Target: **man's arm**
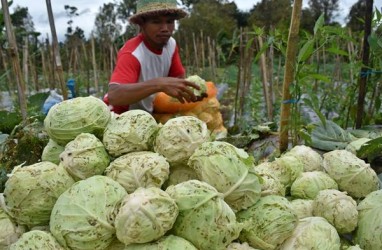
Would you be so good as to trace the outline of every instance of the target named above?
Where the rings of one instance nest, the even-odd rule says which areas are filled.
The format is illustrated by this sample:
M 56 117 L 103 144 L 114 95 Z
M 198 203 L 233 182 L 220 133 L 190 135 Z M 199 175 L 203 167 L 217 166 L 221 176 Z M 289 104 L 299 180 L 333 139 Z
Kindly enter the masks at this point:
M 182 78 L 168 77 L 160 77 L 136 84 L 109 84 L 108 97 L 109 103 L 114 106 L 123 106 L 132 104 L 137 102 L 155 93 L 159 92 L 163 92 L 173 97 L 178 99 L 181 103 L 197 101 L 196 97 L 191 89 L 192 88 L 199 89 L 199 86 Z

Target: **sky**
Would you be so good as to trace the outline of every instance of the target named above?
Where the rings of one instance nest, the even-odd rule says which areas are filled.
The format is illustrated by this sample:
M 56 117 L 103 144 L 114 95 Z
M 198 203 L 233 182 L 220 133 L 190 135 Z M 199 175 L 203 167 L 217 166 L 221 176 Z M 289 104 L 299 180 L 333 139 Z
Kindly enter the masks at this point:
M 113 2 L 111 0 L 51 0 L 52 7 L 54 16 L 57 35 L 61 41 L 63 39 L 67 28 L 68 17 L 64 9 L 64 5 L 74 6 L 77 7 L 79 15 L 73 19 L 73 27 L 77 26 L 84 30 L 86 36 L 88 37 L 94 27 L 94 19 L 100 8 L 105 3 Z M 13 0 L 13 4 L 10 8 L 10 13 L 13 13 L 13 10 L 16 6 L 27 7 L 29 12 L 32 17 L 35 26 L 35 30 L 42 34 L 41 39 L 43 39 L 50 35 L 50 27 L 49 25 L 45 0 Z M 349 8 L 358 0 L 340 0 L 340 9 L 341 13 L 338 21 L 343 22 L 349 11 Z M 249 11 L 259 0 L 233 0 L 241 11 Z M 380 10 L 382 6 L 382 1 L 378 0 L 373 2 L 379 2 L 377 6 Z M 304 0 L 303 3 L 306 4 L 309 0 Z

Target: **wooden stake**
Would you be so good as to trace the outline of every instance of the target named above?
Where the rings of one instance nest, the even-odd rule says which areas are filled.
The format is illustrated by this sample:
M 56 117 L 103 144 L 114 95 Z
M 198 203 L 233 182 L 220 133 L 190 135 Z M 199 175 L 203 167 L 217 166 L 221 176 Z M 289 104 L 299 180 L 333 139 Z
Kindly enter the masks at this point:
M 283 90 L 283 101 L 281 107 L 280 132 L 279 130 L 280 138 L 279 146 L 280 154 L 288 149 L 289 137 L 289 123 L 291 106 L 291 94 L 289 90 L 290 86 L 294 81 L 295 71 L 296 58 L 298 47 L 300 19 L 301 15 L 302 4 L 302 0 L 295 0 L 293 6 L 291 21 L 288 38 L 285 67 L 284 73 Z

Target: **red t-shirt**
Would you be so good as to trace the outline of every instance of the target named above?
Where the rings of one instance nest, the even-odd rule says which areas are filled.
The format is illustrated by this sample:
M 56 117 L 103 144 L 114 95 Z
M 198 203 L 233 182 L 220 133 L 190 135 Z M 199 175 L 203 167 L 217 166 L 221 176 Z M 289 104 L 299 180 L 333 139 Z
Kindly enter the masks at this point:
M 165 47 L 161 50 L 156 50 L 150 47 L 144 40 L 144 36 L 141 34 L 127 41 L 118 53 L 116 66 L 112 74 L 109 84 L 137 84 L 144 81 L 159 77 L 177 77 L 183 75 L 185 71 L 180 59 L 178 48 L 174 39 L 171 37 Z M 130 105 L 130 109 L 142 109 L 152 113 L 152 104 L 155 94 L 154 94 L 137 103 Z M 110 106 L 106 94 L 104 98 L 105 103 L 109 105 L 112 111 L 119 114 L 129 110 L 129 106 Z

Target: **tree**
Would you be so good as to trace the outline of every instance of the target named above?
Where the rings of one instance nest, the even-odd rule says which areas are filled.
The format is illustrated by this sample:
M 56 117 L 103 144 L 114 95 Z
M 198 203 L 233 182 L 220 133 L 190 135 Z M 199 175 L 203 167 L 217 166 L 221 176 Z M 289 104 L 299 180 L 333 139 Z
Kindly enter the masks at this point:
M 348 27 L 353 31 L 362 31 L 364 28 L 364 19 L 366 8 L 366 2 L 363 0 L 358 0 L 351 8 L 347 18 L 348 18 L 347 27 Z
M 195 50 L 200 50 L 195 47 L 196 40 L 201 42 L 207 44 L 206 40 L 210 38 L 210 41 L 216 41 L 216 44 L 223 44 L 219 41 L 226 40 L 231 40 L 235 30 L 237 27 L 235 16 L 237 12 L 237 7 L 235 3 L 221 3 L 221 1 L 211 0 L 205 0 L 195 4 L 191 10 L 189 17 L 180 20 L 177 34 L 176 35 L 181 37 L 177 38 L 182 48 L 188 48 L 195 53 Z M 223 49 L 222 53 L 228 55 L 229 51 Z M 205 45 L 203 49 L 208 49 Z
M 249 19 L 249 23 L 255 25 L 259 27 L 263 27 L 267 31 L 268 31 L 276 27 L 280 28 L 282 27 L 287 29 L 290 21 L 290 16 L 292 11 L 291 2 L 290 0 L 263 0 L 255 5 L 251 12 L 251 15 Z
M 309 0 L 309 6 L 312 13 L 313 19 L 316 20 L 319 18 L 322 13 L 324 13 L 324 21 L 326 25 L 334 24 L 334 20 L 337 15 L 339 14 L 335 13 L 339 11 L 339 0 Z

